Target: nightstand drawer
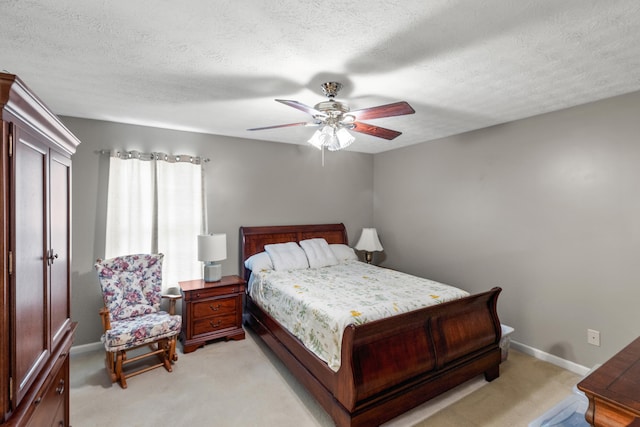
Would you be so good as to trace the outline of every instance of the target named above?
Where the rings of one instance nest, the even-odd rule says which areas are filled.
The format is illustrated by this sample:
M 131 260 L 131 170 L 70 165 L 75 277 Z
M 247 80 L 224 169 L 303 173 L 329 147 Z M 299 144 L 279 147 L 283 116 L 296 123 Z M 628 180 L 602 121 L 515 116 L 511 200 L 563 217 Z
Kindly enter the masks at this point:
M 213 297 L 226 295 L 238 293 L 244 289 L 244 286 L 240 285 L 233 286 L 221 286 L 213 288 L 204 289 L 200 289 L 193 291 L 185 293 L 185 301 L 195 301 Z
M 235 313 L 226 315 L 212 317 L 205 319 L 193 321 L 193 335 L 195 336 L 205 334 L 232 327 L 236 327 L 236 317 Z
M 233 297 L 229 298 L 221 298 L 198 302 L 193 304 L 193 311 L 194 319 L 197 320 L 206 317 L 219 315 L 234 314 L 236 310 L 236 306 L 238 301 L 238 297 Z

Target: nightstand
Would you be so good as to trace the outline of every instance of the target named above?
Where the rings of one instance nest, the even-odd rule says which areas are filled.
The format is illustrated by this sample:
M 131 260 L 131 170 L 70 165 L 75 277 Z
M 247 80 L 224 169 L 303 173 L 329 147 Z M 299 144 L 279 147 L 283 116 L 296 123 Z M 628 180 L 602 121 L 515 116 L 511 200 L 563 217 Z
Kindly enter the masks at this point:
M 183 343 L 183 353 L 189 353 L 204 345 L 208 341 L 221 338 L 240 340 L 245 338 L 245 333 L 242 327 L 242 312 L 243 296 L 246 282 L 238 276 L 225 276 L 216 282 L 206 282 L 202 279 L 179 282 L 183 297 L 182 315 L 183 317 L 181 338 Z

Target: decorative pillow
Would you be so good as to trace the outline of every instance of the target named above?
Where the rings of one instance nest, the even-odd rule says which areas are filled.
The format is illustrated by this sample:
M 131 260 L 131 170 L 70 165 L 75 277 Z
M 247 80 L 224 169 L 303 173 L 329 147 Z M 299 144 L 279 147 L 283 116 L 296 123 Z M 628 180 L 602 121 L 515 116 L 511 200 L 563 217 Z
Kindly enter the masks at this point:
M 270 270 L 274 269 L 273 264 L 270 257 L 268 253 L 264 252 L 260 252 L 249 257 L 244 263 L 245 267 L 253 272 L 261 271 Z
M 347 245 L 343 244 L 330 244 L 329 246 L 336 258 L 340 261 L 355 260 L 359 259 L 357 255 L 353 249 Z
M 333 253 L 325 239 L 321 238 L 315 238 L 300 241 L 300 245 L 304 251 L 308 259 L 310 268 L 318 268 L 338 264 L 338 260 Z
M 264 249 L 268 254 L 273 264 L 274 270 L 301 269 L 308 268 L 309 266 L 305 253 L 299 245 L 293 242 L 286 243 L 265 245 Z

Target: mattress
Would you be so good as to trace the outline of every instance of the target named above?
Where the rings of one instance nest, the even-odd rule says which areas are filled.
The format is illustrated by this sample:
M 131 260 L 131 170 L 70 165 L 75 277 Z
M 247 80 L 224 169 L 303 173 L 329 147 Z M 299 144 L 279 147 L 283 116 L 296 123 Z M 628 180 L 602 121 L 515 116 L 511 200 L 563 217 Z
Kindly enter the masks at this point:
M 340 368 L 340 354 L 343 331 L 350 324 L 361 324 L 469 296 L 468 292 L 452 286 L 389 269 L 383 268 L 357 261 L 346 261 L 339 264 L 325 267 L 287 270 L 265 270 L 252 273 L 248 291 L 253 301 L 295 336 L 312 352 L 325 362 L 334 372 Z

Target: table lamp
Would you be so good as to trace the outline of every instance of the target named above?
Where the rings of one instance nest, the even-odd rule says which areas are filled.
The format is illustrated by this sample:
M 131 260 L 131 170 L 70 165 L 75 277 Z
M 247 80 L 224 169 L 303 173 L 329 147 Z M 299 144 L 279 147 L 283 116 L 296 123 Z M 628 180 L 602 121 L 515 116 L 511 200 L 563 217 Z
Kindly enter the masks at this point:
M 367 263 L 371 264 L 372 258 L 372 252 L 377 251 L 382 251 L 383 248 L 378 237 L 377 232 L 375 228 L 363 228 L 360 238 L 355 246 L 355 249 L 365 251 L 365 259 Z
M 216 262 L 226 259 L 226 234 L 221 233 L 219 234 L 198 235 L 198 260 L 204 262 L 204 273 L 203 277 L 205 282 L 215 282 L 220 280 L 222 276 L 221 271 L 221 264 Z

